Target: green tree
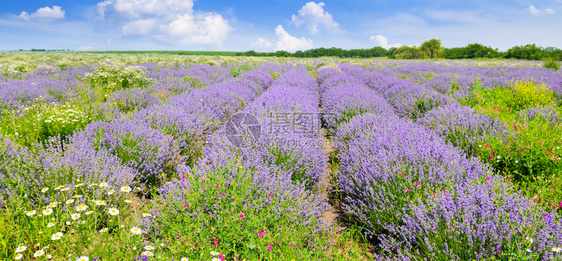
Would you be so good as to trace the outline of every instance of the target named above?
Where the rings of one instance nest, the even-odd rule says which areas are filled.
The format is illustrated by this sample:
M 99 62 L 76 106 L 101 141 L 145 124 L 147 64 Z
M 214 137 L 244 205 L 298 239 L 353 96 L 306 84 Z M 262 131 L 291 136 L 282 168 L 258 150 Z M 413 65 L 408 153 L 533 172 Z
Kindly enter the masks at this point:
M 420 45 L 419 49 L 423 52 L 426 53 L 427 58 L 437 58 L 441 57 L 444 49 L 441 45 L 441 40 L 437 39 L 434 38 L 426 41 Z

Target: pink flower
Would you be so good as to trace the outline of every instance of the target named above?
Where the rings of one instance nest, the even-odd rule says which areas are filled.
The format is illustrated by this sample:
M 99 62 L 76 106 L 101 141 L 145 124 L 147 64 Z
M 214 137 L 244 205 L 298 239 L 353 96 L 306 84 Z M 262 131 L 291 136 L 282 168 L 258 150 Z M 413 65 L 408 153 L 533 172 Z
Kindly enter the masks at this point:
M 187 203 L 185 204 L 184 204 L 183 208 L 186 209 L 188 205 Z
M 244 213 L 242 212 L 241 211 L 239 215 L 237 215 L 241 218 L 244 218 Z
M 521 149 L 524 151 L 527 149 L 525 148 Z
M 272 249 L 272 245 L 270 244 L 268 244 L 268 251 Z
M 261 238 L 263 237 L 264 232 L 265 231 L 261 230 L 259 231 L 258 232 L 258 237 Z

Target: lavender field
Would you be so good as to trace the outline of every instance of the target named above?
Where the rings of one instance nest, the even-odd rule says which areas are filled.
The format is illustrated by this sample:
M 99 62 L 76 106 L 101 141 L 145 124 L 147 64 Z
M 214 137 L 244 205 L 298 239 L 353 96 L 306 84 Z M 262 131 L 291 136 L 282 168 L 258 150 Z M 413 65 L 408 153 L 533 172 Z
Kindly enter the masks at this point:
M 156 54 L 12 53 L 0 53 L 0 260 L 431 260 L 562 260 L 562 73 L 541 66 L 539 62 L 507 61 L 411 61 L 376 59 L 309 59 L 189 56 Z

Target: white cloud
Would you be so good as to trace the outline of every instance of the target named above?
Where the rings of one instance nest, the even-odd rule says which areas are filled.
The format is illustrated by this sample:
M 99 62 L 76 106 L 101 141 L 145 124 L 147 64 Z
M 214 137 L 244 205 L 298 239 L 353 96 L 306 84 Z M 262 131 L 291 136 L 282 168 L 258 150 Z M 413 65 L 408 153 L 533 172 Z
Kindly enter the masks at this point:
M 65 18 L 65 10 L 62 10 L 60 6 L 54 6 L 51 8 L 47 6 L 47 7 L 40 8 L 35 12 L 31 14 L 30 14 L 26 12 L 25 11 L 21 12 L 19 16 L 17 16 L 18 19 L 22 19 L 26 21 L 30 21 L 32 19 L 42 19 L 46 20 L 63 19 Z
M 95 49 L 94 47 L 90 46 L 79 46 L 78 49 L 80 51 L 90 51 Z
M 256 41 L 251 43 L 250 46 L 250 47 L 263 48 L 270 48 L 274 45 L 272 43 L 267 40 L 263 38 L 259 37 Z
M 159 41 L 172 44 L 177 43 L 184 45 L 193 45 L 210 44 L 220 46 L 227 37 L 229 32 L 233 30 L 226 19 L 223 18 L 220 14 L 208 12 L 195 12 L 193 9 L 193 0 L 167 0 L 163 1 L 153 0 L 108 0 L 97 3 L 97 11 L 103 22 L 110 23 L 120 29 L 121 33 L 126 36 L 146 36 Z
M 304 24 L 309 31 L 313 34 L 318 33 L 319 27 L 323 27 L 332 32 L 340 32 L 339 24 L 333 20 L 332 15 L 327 12 L 322 8 L 325 4 L 321 2 L 317 4 L 313 2 L 308 2 L 298 11 L 298 15 L 292 15 L 292 21 L 295 26 L 299 27 Z
M 380 46 L 386 49 L 388 49 L 394 47 L 399 47 L 402 45 L 398 43 L 396 44 L 389 44 L 388 40 L 385 36 L 381 35 L 371 35 L 370 37 L 370 41 L 376 43 Z
M 543 14 L 547 14 L 551 15 L 556 13 L 555 9 L 547 8 L 543 10 L 537 9 L 535 6 L 531 5 L 526 9 L 531 15 L 538 16 Z
M 311 39 L 307 39 L 303 37 L 299 38 L 292 36 L 284 30 L 282 26 L 278 25 L 275 30 L 276 35 L 278 40 L 275 45 L 275 50 L 284 50 L 290 52 L 294 52 L 298 50 L 305 50 L 313 48 L 313 42 Z

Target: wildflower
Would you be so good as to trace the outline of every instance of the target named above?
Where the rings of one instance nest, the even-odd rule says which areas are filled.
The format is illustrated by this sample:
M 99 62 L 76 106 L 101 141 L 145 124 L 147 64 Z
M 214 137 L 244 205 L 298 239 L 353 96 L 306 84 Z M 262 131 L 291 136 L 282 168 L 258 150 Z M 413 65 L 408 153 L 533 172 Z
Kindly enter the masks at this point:
M 80 198 L 83 196 L 81 195 L 74 195 L 73 198 Z
M 62 232 L 59 232 L 54 234 L 51 236 L 52 241 L 53 240 L 60 240 L 62 238 L 63 234 Z
M 23 256 L 23 255 L 19 253 L 15 255 L 14 259 L 17 260 L 21 260 Z
M 86 214 L 84 215 L 89 215 L 93 213 L 93 211 L 88 211 L 84 213 Z
M 66 225 L 71 225 L 73 223 L 69 221 L 68 222 L 67 220 Z
M 552 247 L 552 251 L 558 253 L 562 251 L 562 248 L 558 247 L 554 247 L 553 249 Z
M 102 229 L 98 232 L 103 233 L 108 231 L 108 228 L 104 228 Z
M 60 185 L 56 187 L 55 186 L 55 190 L 59 190 L 65 186 Z
M 131 188 L 128 186 L 124 186 L 120 188 L 121 193 L 122 192 L 126 192 L 127 193 L 131 191 Z
M 261 230 L 259 231 L 258 232 L 258 237 L 261 238 L 263 237 L 264 232 L 265 231 Z
M 103 182 L 99 184 L 99 187 L 103 188 L 107 187 L 107 183 L 105 182 Z
M 65 202 L 66 204 L 70 204 L 74 203 L 74 199 L 70 199 Z
M 51 259 L 53 257 L 50 255 L 45 256 L 48 258 L 46 259 Z
M 77 257 L 76 261 L 89 261 L 89 257 L 85 256 L 82 256 L 78 258 Z
M 46 187 L 42 189 L 41 192 L 44 193 L 48 191 L 50 189 Z
M 515 162 L 516 163 L 518 163 L 517 159 Z
M 39 250 L 35 252 L 33 256 L 33 257 L 37 257 L 41 256 L 45 254 L 45 251 L 43 250 Z
M 103 200 L 98 200 L 94 202 L 96 203 L 95 204 L 98 206 L 105 205 L 105 201 Z
M 24 245 L 20 245 L 15 251 L 16 253 L 20 253 L 26 250 L 28 248 Z
M 75 187 L 79 187 L 85 184 L 81 183 L 78 183 L 80 184 L 75 185 Z
M 36 214 L 36 211 L 34 210 L 29 210 L 31 211 L 27 211 L 26 214 L 26 215 L 31 217 L 32 216 Z
M 150 250 L 154 250 L 154 247 L 153 247 L 149 245 L 147 245 L 147 247 L 146 245 L 144 249 L 150 251 Z
M 47 208 L 42 211 L 43 215 L 47 216 L 48 215 L 52 214 L 53 212 L 53 210 L 49 208 Z
M 48 208 L 52 208 L 57 206 L 57 202 L 55 201 L 50 203 L 49 204 L 47 207 Z
M 109 192 L 108 190 L 108 195 L 112 195 L 114 192 L 114 190 L 110 190 Z
M 76 220 L 80 218 L 81 214 L 77 213 L 75 213 L 71 215 L 71 218 L 74 220 Z
M 64 187 L 59 190 L 61 191 L 68 191 L 69 189 L 65 187 Z
M 132 227 L 130 230 L 131 233 L 135 235 L 139 235 L 143 232 L 142 231 L 140 228 L 136 227 Z
M 49 228 L 54 226 L 55 224 L 53 222 L 49 222 L 47 226 Z
M 221 260 L 217 258 L 213 258 L 212 261 L 219 261 Z
M 132 203 L 132 201 L 130 200 L 123 200 L 127 203 Z
M 82 220 L 77 223 L 81 225 L 82 225 L 86 223 L 86 221 L 84 220 Z
M 89 187 L 98 186 L 98 184 L 96 183 L 91 183 L 89 186 Z
M 89 208 L 88 207 L 88 206 L 83 203 L 81 204 L 80 205 L 76 207 L 76 210 L 80 212 L 84 211 Z
M 119 214 L 119 210 L 115 208 L 110 208 L 108 211 L 109 214 L 113 216 L 117 215 Z
M 220 255 L 219 254 L 219 252 L 213 251 L 211 251 L 210 254 L 214 256 Z
M 244 213 L 241 212 L 238 216 L 241 218 L 244 218 Z
M 268 251 L 272 249 L 272 245 L 270 244 L 268 244 Z
M 150 217 L 153 216 L 149 213 L 144 213 L 143 212 L 142 217 Z
M 145 251 L 140 254 L 143 256 L 153 256 L 153 253 L 149 251 Z
M 182 261 L 188 261 L 189 259 L 185 257 L 183 257 L 179 260 Z

